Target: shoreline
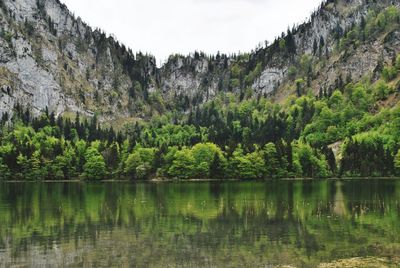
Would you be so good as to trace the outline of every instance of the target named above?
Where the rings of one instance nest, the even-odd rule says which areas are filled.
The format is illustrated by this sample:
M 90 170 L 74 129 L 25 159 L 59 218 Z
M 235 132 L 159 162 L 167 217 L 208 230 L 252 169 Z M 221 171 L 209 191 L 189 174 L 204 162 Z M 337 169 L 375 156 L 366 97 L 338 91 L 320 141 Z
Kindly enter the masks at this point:
M 0 183 L 168 183 L 175 182 L 179 183 L 190 182 L 267 182 L 290 181 L 339 181 L 362 180 L 400 180 L 400 177 L 345 177 L 341 178 L 337 177 L 333 177 L 331 178 L 290 178 L 268 179 L 258 179 L 254 180 L 236 179 L 177 179 L 160 179 L 138 180 L 122 179 L 94 180 L 82 180 L 78 179 L 66 180 L 40 180 L 36 181 L 30 180 L 8 180 L 0 181 Z

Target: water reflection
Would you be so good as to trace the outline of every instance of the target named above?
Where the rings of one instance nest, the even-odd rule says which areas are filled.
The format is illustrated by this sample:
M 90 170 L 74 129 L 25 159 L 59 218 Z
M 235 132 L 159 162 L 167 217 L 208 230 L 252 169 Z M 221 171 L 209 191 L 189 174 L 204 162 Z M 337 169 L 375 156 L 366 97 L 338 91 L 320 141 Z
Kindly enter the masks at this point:
M 354 181 L 289 181 L 267 182 L 151 183 L 130 184 L 126 183 L 55 183 L 51 184 L 31 183 L 0 184 L 0 266 L 18 265 L 39 266 L 48 265 L 101 266 L 172 267 L 180 266 L 191 267 L 254 267 L 283 264 L 304 267 L 314 267 L 320 263 L 349 257 L 377 256 L 385 258 L 394 265 L 400 255 L 400 180 L 359 180 Z

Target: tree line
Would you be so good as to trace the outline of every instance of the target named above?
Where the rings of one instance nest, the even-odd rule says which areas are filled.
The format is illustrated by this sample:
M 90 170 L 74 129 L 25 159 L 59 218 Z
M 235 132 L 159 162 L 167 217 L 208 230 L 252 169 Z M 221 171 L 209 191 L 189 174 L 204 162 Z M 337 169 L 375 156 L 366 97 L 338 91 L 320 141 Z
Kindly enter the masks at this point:
M 34 117 L 29 110 L 17 104 L 11 117 L 8 113 L 3 114 L 0 124 L 0 175 L 2 179 L 13 180 L 65 180 L 81 178 L 91 180 L 132 178 L 137 179 L 164 178 L 197 179 L 254 179 L 296 177 L 363 176 L 392 176 L 400 173 L 399 139 L 400 135 L 400 106 L 376 109 L 376 103 L 385 99 L 396 91 L 384 79 L 373 83 L 351 83 L 333 92 L 331 96 L 302 96 L 298 98 L 290 98 L 282 105 L 272 103 L 266 98 L 251 98 L 240 101 L 234 94 L 221 94 L 212 101 L 196 108 L 188 114 L 171 112 L 154 118 L 147 122 L 138 122 L 116 132 L 113 128 L 100 127 L 96 116 L 89 119 L 77 114 L 73 120 L 57 116 L 46 109 L 40 117 Z M 388 95 L 380 95 L 382 87 L 388 88 Z M 334 150 L 334 143 L 339 143 L 339 150 Z

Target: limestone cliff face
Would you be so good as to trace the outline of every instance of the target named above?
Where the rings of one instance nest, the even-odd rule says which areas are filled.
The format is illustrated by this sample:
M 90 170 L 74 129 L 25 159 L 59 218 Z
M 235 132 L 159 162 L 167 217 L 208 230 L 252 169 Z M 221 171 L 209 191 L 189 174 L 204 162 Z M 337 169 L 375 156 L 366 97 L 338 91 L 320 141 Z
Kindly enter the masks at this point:
M 334 87 L 338 79 L 350 79 L 353 81 L 360 81 L 365 75 L 373 75 L 378 65 L 380 64 L 390 63 L 395 55 L 400 52 L 399 44 L 400 40 L 400 29 L 395 29 L 385 38 L 373 40 L 356 47 L 350 47 L 346 50 L 342 51 L 336 51 L 338 46 L 338 41 L 336 37 L 339 31 L 345 33 L 361 23 L 366 17 L 369 11 L 374 10 L 378 12 L 383 10 L 387 7 L 392 5 L 400 8 L 400 1 L 383 0 L 379 1 L 359 0 L 347 0 L 345 1 L 329 1 L 321 8 L 317 14 L 312 17 L 310 22 L 301 27 L 295 36 L 297 47 L 299 47 L 299 55 L 313 55 L 313 42 L 317 42 L 319 48 L 321 39 L 325 41 L 325 45 L 321 52 L 323 59 L 323 63 L 317 61 L 318 65 L 315 69 L 313 88 L 316 93 L 320 88 L 325 89 Z
M 28 106 L 37 114 L 47 107 L 58 114 L 78 111 L 84 114 L 90 115 L 94 112 L 99 112 L 103 118 L 113 118 L 117 110 L 119 117 L 130 116 L 129 105 L 134 110 L 135 104 L 141 100 L 140 96 L 136 96 L 134 100 L 128 95 L 132 90 L 133 80 L 130 76 L 143 77 L 146 70 L 134 70 L 137 64 L 137 59 L 123 46 L 99 31 L 94 31 L 80 20 L 73 17 L 66 7 L 55 0 L 2 0 L 0 14 L 1 27 L 0 50 L 0 87 L 5 88 L 0 95 L 0 114 L 11 111 L 16 103 Z M 131 73 L 123 69 L 126 64 L 131 66 Z M 140 60 L 151 61 L 145 56 L 139 55 Z
M 10 21 L 14 18 L 13 14 L 9 21 L 2 13 L 1 22 L 3 35 L 5 38 L 0 39 L 1 59 L 1 72 L 3 77 L 2 86 L 4 90 L 0 96 L 1 99 L 0 112 L 10 111 L 17 101 L 24 103 L 28 103 L 35 109 L 46 106 L 53 107 L 57 111 L 62 111 L 61 106 L 65 106 L 67 101 L 63 95 L 57 82 L 54 76 L 43 67 L 39 66 L 33 54 L 34 49 L 29 41 L 25 39 L 23 34 L 14 31 Z M 33 18 L 33 13 L 27 2 L 12 2 L 8 3 L 10 8 L 9 11 L 18 14 L 23 12 L 27 17 Z M 49 50 L 41 48 L 38 52 L 43 55 L 43 63 L 48 64 L 51 69 L 54 57 Z M 15 15 L 15 23 L 22 19 L 21 16 Z M 51 106 L 50 99 L 53 103 Z
M 196 53 L 190 56 L 171 56 L 168 62 L 158 69 L 152 56 L 139 54 L 135 55 L 127 48 L 98 30 L 93 30 L 80 19 L 75 17 L 57 0 L 0 0 L 0 116 L 6 112 L 11 113 L 14 106 L 18 103 L 30 108 L 37 115 L 47 107 L 58 115 L 79 112 L 89 116 L 96 112 L 102 121 L 131 117 L 145 117 L 151 115 L 148 107 L 154 105 L 153 95 L 157 95 L 172 107 L 177 99 L 187 99 L 187 105 L 197 105 L 209 100 L 221 92 L 231 92 L 242 95 L 245 90 L 252 90 L 254 95 L 268 95 L 275 99 L 282 97 L 290 82 L 291 70 L 300 64 L 301 58 L 309 54 L 317 64 L 311 82 L 315 91 L 333 86 L 339 77 L 344 76 L 356 80 L 377 67 L 379 61 L 389 61 L 398 50 L 400 42 L 400 31 L 394 30 L 388 38 L 360 46 L 350 53 L 346 52 L 336 53 L 334 57 L 327 56 L 334 54 L 337 41 L 335 35 L 340 31 L 345 31 L 358 24 L 372 6 L 377 9 L 386 7 L 392 4 L 399 6 L 400 1 L 332 0 L 325 2 L 318 11 L 313 14 L 309 21 L 301 25 L 269 46 L 255 50 L 248 54 L 231 57 L 224 55 L 208 56 Z M 284 52 L 280 46 L 283 41 L 287 48 L 292 45 L 292 51 Z M 234 70 L 238 65 L 242 71 L 235 78 Z M 323 64 L 318 64 L 324 56 Z

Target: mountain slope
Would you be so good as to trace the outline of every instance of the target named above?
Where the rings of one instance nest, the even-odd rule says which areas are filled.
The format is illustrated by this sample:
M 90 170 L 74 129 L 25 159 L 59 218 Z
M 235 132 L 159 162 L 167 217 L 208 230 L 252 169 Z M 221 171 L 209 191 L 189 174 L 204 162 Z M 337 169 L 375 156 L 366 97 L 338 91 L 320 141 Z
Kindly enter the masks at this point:
M 399 51 L 400 33 L 396 27 L 357 43 L 353 40 L 344 48 L 340 42 L 356 26 L 363 23 L 371 10 L 378 12 L 393 4 L 399 7 L 400 1 L 341 0 L 324 2 L 308 21 L 276 39 L 274 43 L 246 54 L 229 56 L 225 55 L 209 56 L 199 52 L 189 56 L 172 55 L 162 68 L 157 68 L 153 56 L 134 54 L 122 44 L 98 30 L 93 30 L 80 19 L 75 18 L 64 5 L 55 0 L 0 0 L 1 37 L 0 42 L 0 115 L 11 110 L 18 103 L 28 107 L 37 115 L 47 107 L 58 115 L 68 115 L 77 111 L 88 116 L 97 113 L 102 121 L 129 117 L 145 118 L 174 109 L 185 111 L 212 99 L 221 92 L 232 92 L 241 99 L 264 95 L 281 102 L 292 94 L 302 95 L 309 91 L 315 94 L 330 91 L 338 87 L 343 80 L 357 81 L 367 74 L 373 75 L 379 66 L 389 63 Z
M 1 117 L 0 124 L 0 179 L 45 180 L 81 178 L 91 180 L 111 178 L 149 179 L 153 178 L 186 179 L 221 179 L 226 178 L 251 179 L 299 177 L 315 178 L 343 176 L 361 177 L 378 176 L 395 176 L 400 174 L 400 53 L 399 49 L 400 9 L 398 1 L 367 1 L 341 0 L 325 2 L 308 22 L 288 31 L 269 45 L 247 54 L 207 56 L 199 52 L 189 56 L 172 55 L 164 66 L 157 68 L 153 57 L 139 54 L 134 55 L 122 45 L 98 31 L 93 31 L 79 20 L 73 18 L 65 7 L 54 1 L 4 1 L 0 3 L 2 12 L 0 84 Z M 71 113 L 80 111 L 73 120 Z M 107 127 L 106 121 L 111 122 L 112 127 Z
M 135 57 L 122 45 L 98 30 L 93 31 L 79 19 L 75 19 L 67 9 L 57 1 L 40 1 L 29 0 L 25 1 L 1 1 L 1 13 L 2 37 L 0 41 L 1 57 L 1 73 L 7 82 L 2 83 L 3 91 L 11 93 L 0 96 L 2 103 L 1 108 L 2 112 L 8 111 L 18 102 L 31 107 L 36 115 L 47 106 L 51 110 L 61 114 L 68 111 L 79 111 L 90 115 L 92 110 L 98 112 L 105 118 L 114 111 L 118 111 L 118 116 L 128 116 L 128 105 L 134 112 L 136 105 L 140 98 L 136 95 L 134 102 L 128 93 L 133 92 L 134 85 L 133 80 L 146 84 L 146 80 L 154 67 L 154 60 L 150 57 L 139 55 Z

